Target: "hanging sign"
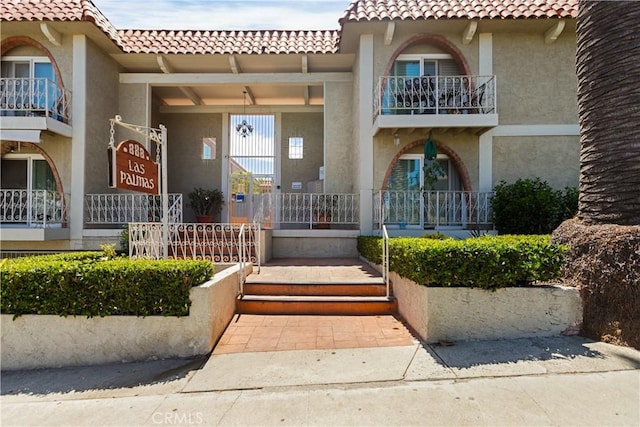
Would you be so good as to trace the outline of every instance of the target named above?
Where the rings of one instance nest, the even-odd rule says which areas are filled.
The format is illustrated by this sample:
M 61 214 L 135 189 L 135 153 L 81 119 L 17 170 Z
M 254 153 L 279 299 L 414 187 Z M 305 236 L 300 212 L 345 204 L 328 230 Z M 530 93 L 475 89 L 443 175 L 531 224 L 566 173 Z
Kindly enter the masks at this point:
M 127 140 L 119 143 L 116 148 L 109 147 L 109 186 L 113 188 L 117 188 L 135 191 L 150 194 L 159 194 L 158 163 L 152 161 L 151 157 L 145 147 L 139 142 L 132 140 Z

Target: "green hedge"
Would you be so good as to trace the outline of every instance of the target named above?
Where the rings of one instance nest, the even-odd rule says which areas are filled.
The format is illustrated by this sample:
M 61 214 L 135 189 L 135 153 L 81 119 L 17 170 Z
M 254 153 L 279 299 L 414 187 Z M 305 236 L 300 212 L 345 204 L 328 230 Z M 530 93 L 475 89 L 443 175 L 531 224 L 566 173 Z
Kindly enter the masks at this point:
M 519 285 L 536 281 L 546 281 L 559 278 L 564 254 L 566 247 L 550 243 L 550 236 L 536 235 L 531 236 L 504 235 L 500 236 L 485 236 L 463 240 L 442 240 L 415 238 L 390 238 L 390 270 L 418 283 L 433 286 L 478 287 L 488 289 Z M 375 263 L 381 263 L 382 239 L 375 237 L 364 236 L 359 238 L 358 249 L 362 256 Z
M 536 178 L 534 179 L 519 179 L 513 183 L 502 181 L 494 187 L 494 195 L 491 200 L 494 225 L 500 233 L 509 234 L 548 234 L 552 232 L 565 220 L 571 218 L 577 213 L 578 205 L 578 188 L 567 187 L 562 191 L 553 189 L 546 181 Z
M 190 303 L 189 294 L 191 287 L 199 285 L 213 276 L 214 266 L 208 261 L 174 260 L 131 260 L 127 258 L 105 259 L 101 252 L 84 252 L 21 258 L 3 261 L 0 270 L 2 281 L 0 311 L 5 314 L 21 315 L 26 314 L 77 315 L 88 316 L 126 315 L 147 316 L 151 315 L 180 316 L 188 315 Z

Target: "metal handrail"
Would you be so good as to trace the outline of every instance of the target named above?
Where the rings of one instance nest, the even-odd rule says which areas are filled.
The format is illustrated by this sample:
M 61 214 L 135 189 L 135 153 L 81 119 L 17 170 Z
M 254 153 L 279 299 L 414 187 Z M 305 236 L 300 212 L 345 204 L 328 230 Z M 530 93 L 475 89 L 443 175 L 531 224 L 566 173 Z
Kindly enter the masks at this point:
M 239 276 L 239 295 L 242 297 L 244 294 L 243 288 L 246 280 L 246 275 L 245 271 L 246 265 L 246 253 L 245 230 L 245 224 L 242 224 L 239 231 L 238 240 L 238 252 L 240 273 Z
M 389 236 L 385 225 L 383 223 L 382 228 L 382 236 L 383 240 L 382 249 L 383 276 L 385 284 L 386 290 L 386 297 L 389 298 L 390 296 L 390 291 L 389 268 Z

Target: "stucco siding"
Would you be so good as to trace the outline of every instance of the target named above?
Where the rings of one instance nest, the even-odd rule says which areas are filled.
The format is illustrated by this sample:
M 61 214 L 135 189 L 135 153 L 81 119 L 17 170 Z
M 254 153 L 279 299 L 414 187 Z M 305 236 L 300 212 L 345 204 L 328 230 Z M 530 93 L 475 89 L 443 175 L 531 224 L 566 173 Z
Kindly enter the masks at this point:
M 281 168 L 281 178 L 280 182 L 282 193 L 300 193 L 307 192 L 307 183 L 319 179 L 319 168 L 323 165 L 324 137 L 324 122 L 322 113 L 282 113 L 281 150 L 282 155 Z M 289 137 L 303 137 L 303 159 L 289 159 Z M 302 182 L 302 188 L 298 190 L 292 189 L 292 182 Z
M 118 91 L 119 68 L 117 64 L 94 44 L 88 40 L 87 47 L 87 64 L 86 131 L 85 162 L 85 193 L 101 193 L 110 192 L 108 185 L 108 167 L 106 151 L 109 142 L 110 126 L 109 119 L 118 114 Z M 116 139 L 120 136 L 116 129 Z
M 577 81 L 575 71 L 575 53 L 576 49 L 575 32 L 566 29 L 554 44 L 545 44 L 542 36 L 537 33 L 497 33 L 493 35 L 493 66 L 497 81 L 497 99 L 501 125 L 508 124 L 570 124 L 577 123 Z
M 167 128 L 168 150 L 168 185 L 170 193 L 183 193 L 183 200 L 184 214 L 183 218 L 185 222 L 195 222 L 195 216 L 188 204 L 187 194 L 195 187 L 200 187 L 209 189 L 216 188 L 226 193 L 226 189 L 221 188 L 221 163 L 227 159 L 222 159 L 221 149 L 222 137 L 222 114 L 160 114 L 159 119 Z M 211 137 L 216 138 L 216 158 L 208 161 L 201 158 L 203 137 Z M 229 202 L 225 198 L 225 203 Z
M 541 136 L 534 137 L 495 137 L 493 143 L 493 180 L 495 185 L 502 180 L 510 183 L 520 178 L 532 178 L 539 177 L 548 182 L 552 187 L 560 189 L 569 186 L 574 187 L 578 185 L 579 169 L 579 157 L 580 145 L 578 136 L 555 137 Z
M 357 147 L 357 135 L 355 131 L 354 121 L 357 116 L 353 116 L 354 104 L 353 87 L 351 83 L 326 83 L 325 88 L 325 171 L 325 191 L 330 192 L 342 192 L 347 193 L 356 192 L 358 188 L 356 184 L 358 173 L 357 165 L 352 147 Z

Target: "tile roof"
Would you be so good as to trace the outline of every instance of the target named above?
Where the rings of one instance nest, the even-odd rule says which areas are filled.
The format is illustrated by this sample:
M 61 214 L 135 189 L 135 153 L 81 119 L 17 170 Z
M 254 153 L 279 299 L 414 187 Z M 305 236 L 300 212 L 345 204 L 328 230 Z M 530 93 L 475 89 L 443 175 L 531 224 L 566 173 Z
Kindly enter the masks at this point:
M 164 30 L 120 30 L 119 35 L 126 47 L 126 51 L 138 53 L 208 54 L 259 54 L 336 53 L 338 49 L 339 30 L 321 31 L 186 31 Z
M 338 53 L 340 30 L 314 31 L 188 31 L 166 30 L 117 30 L 90 0 L 3 0 L 3 6 L 0 12 L 0 21 L 91 21 L 106 34 L 119 48 L 128 53 L 229 54 L 253 54 Z M 411 20 L 460 18 L 465 19 L 573 18 L 577 17 L 577 0 L 354 0 L 341 18 L 340 23 L 389 19 Z
M 115 28 L 90 0 L 3 0 L 2 8 L 0 11 L 0 21 L 87 21 L 92 22 L 99 28 L 115 43 L 122 48 L 123 46 L 119 38 L 118 32 Z
M 573 18 L 577 17 L 578 0 L 354 0 L 345 12 L 339 23 L 343 25 L 348 22 L 380 20 L 395 20 L 450 19 L 516 19 L 539 18 Z

